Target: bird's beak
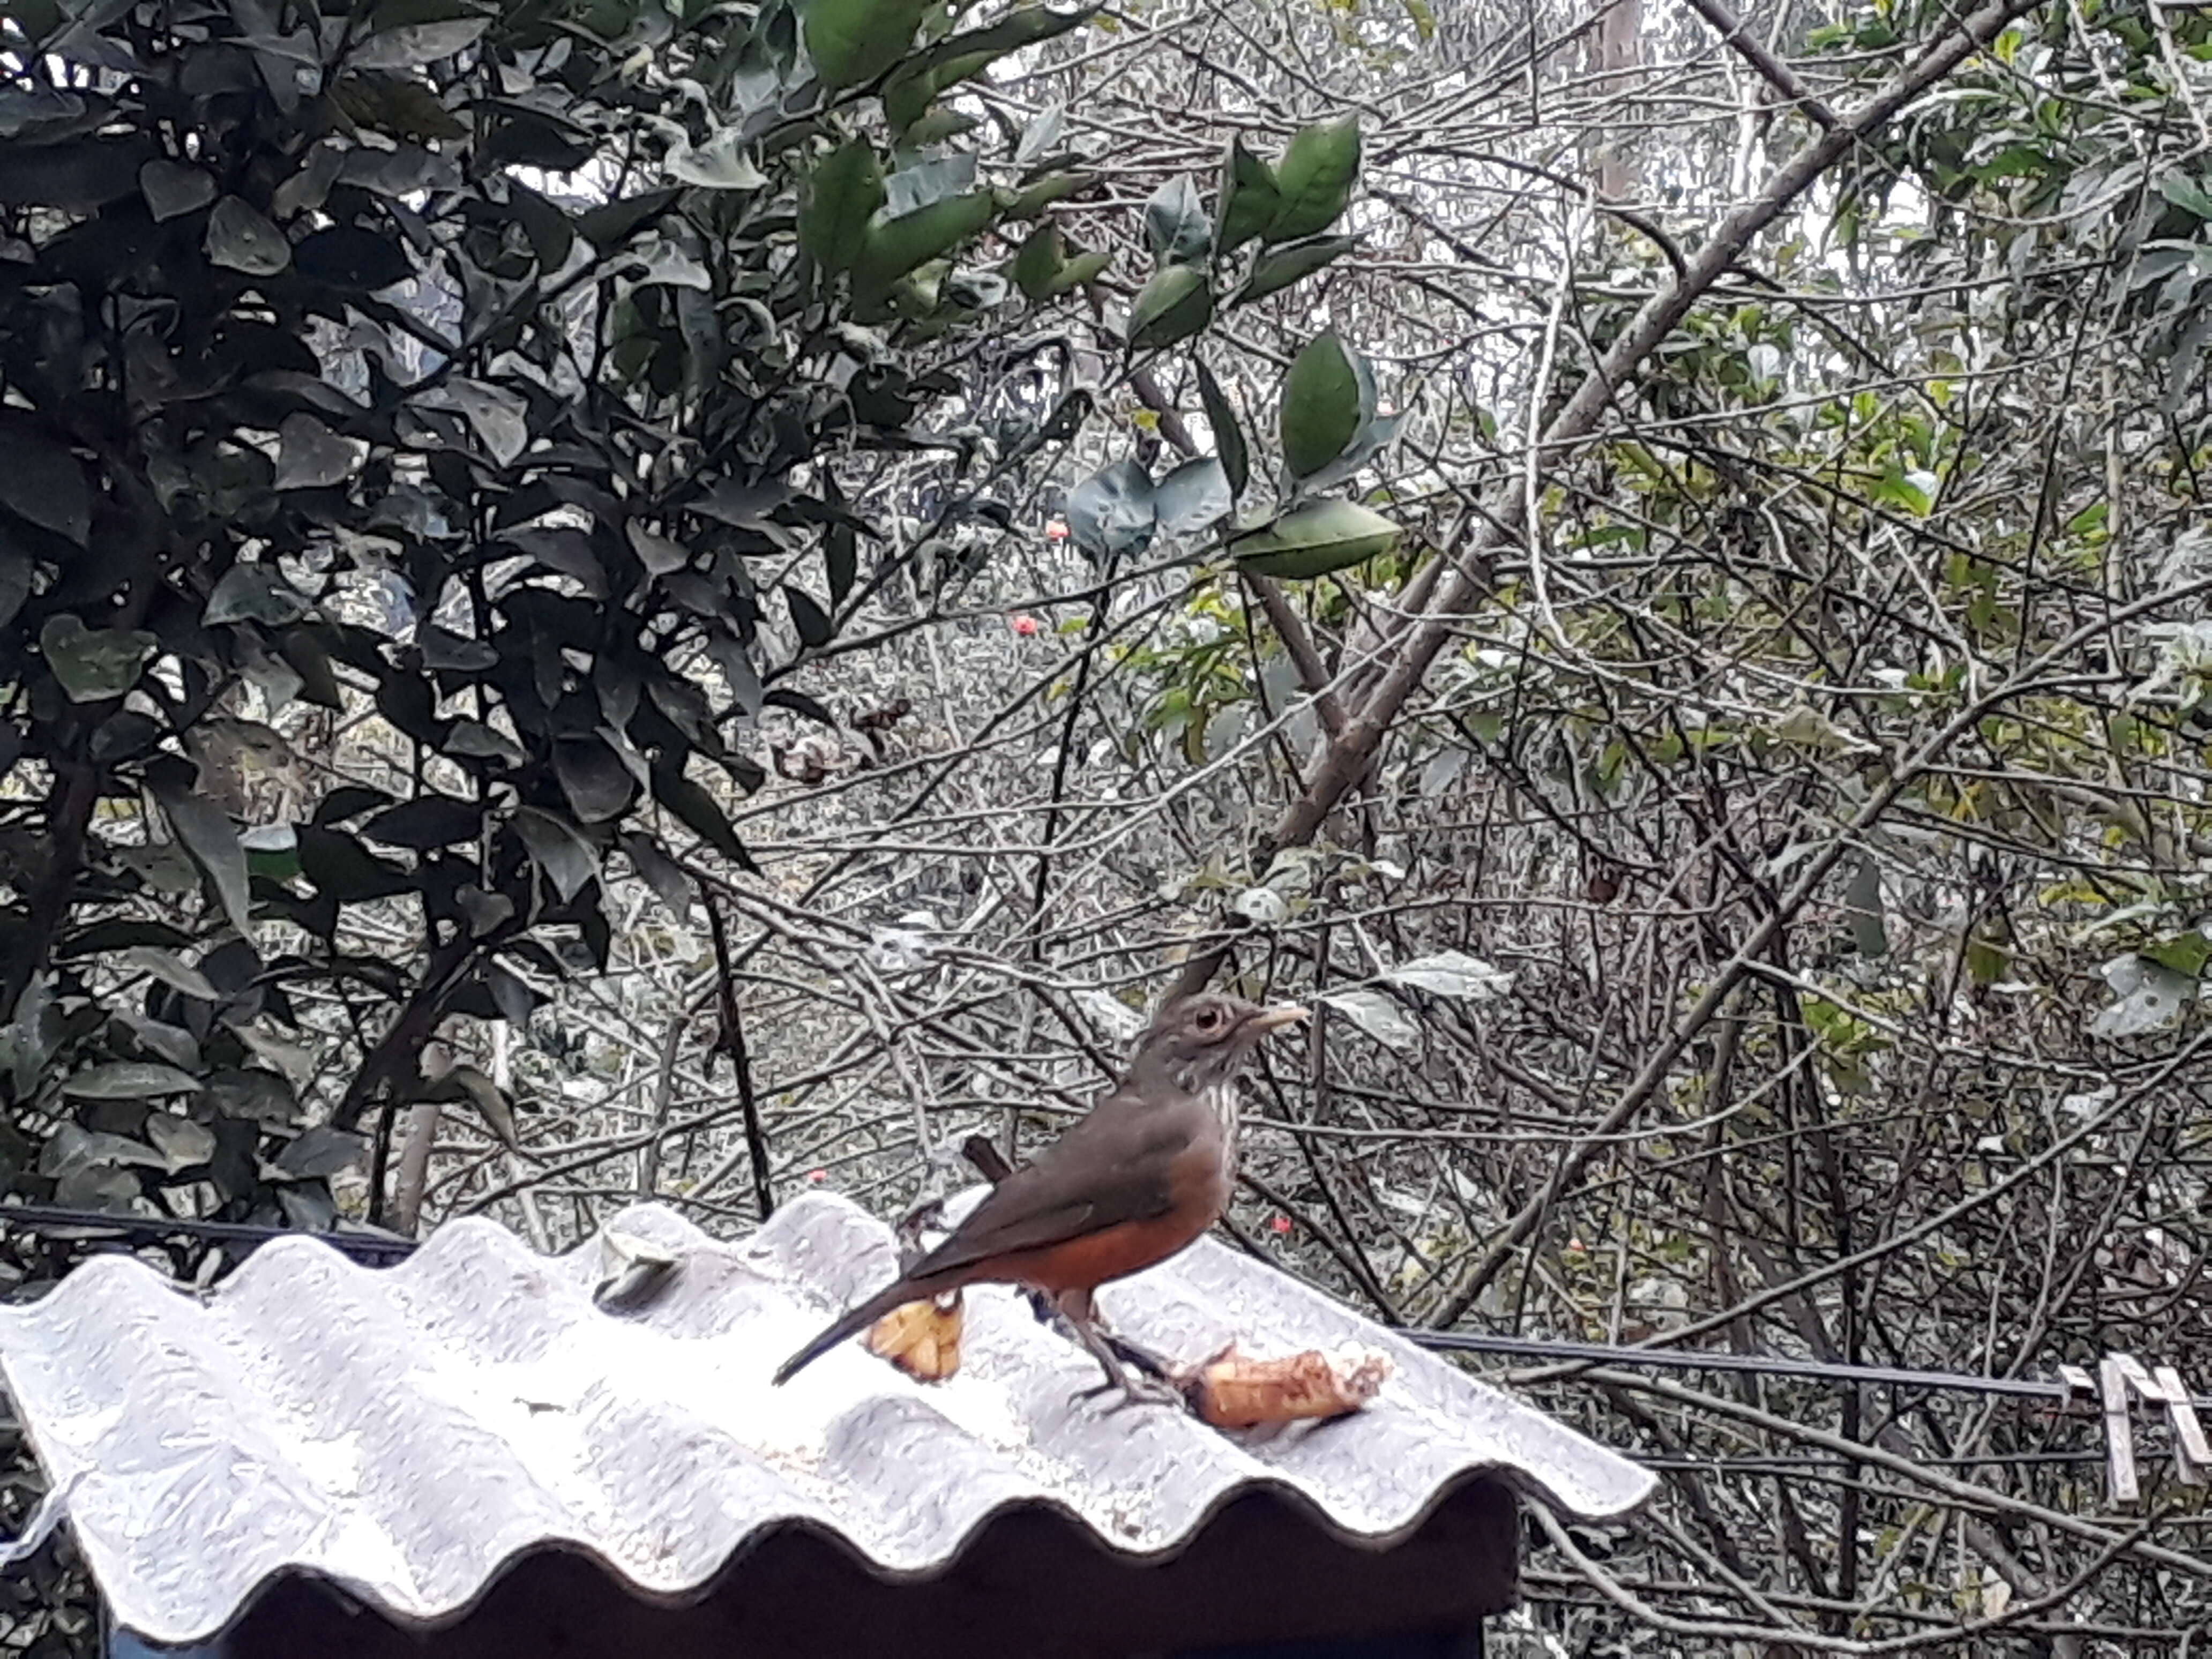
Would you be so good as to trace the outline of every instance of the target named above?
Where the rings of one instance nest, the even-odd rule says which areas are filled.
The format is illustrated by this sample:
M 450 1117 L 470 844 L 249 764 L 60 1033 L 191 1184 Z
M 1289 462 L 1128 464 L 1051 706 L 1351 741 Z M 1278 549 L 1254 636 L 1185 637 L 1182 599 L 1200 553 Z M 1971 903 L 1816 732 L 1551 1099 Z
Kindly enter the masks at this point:
M 1272 1033 L 1311 1018 L 1310 1011 L 1304 1006 L 1286 1004 L 1265 1007 L 1252 1017 L 1249 1023 L 1257 1030 L 1264 1034 Z

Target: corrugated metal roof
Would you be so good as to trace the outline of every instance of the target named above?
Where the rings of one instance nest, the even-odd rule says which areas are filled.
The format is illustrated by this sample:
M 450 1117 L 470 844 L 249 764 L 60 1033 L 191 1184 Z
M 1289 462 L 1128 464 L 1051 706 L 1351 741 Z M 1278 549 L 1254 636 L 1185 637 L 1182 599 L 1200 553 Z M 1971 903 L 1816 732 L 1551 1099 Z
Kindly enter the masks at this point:
M 553 1543 L 592 1552 L 648 1596 L 680 1597 L 705 1585 L 752 1533 L 779 1522 L 807 1522 L 837 1533 L 888 1575 L 941 1569 L 993 1513 L 1018 1502 L 1060 1505 L 1117 1551 L 1159 1553 L 1187 1540 L 1227 1498 L 1255 1483 L 1296 1490 L 1344 1533 L 1381 1541 L 1406 1532 L 1463 1474 L 1497 1470 L 1569 1513 L 1595 1520 L 1632 1510 L 1654 1484 L 1644 1470 L 1262 1264 L 1212 1241 L 1101 1295 L 1107 1317 L 1152 1351 L 1199 1359 L 1235 1338 L 1258 1353 L 1356 1343 L 1387 1351 L 1398 1368 L 1375 1403 L 1356 1417 L 1266 1439 L 1224 1434 L 1170 1411 L 1073 1398 L 1097 1380 L 1096 1362 L 1038 1322 L 1012 1291 L 971 1291 L 961 1375 L 924 1387 L 850 1343 L 782 1389 L 767 1385 L 773 1366 L 894 1265 L 890 1231 L 839 1197 L 805 1194 L 743 1242 L 718 1243 L 661 1206 L 635 1206 L 609 1227 L 683 1257 L 667 1291 L 636 1316 L 611 1316 L 592 1301 L 611 1256 L 606 1239 L 547 1260 L 488 1220 L 453 1223 L 401 1267 L 367 1270 L 304 1237 L 265 1245 L 208 1298 L 184 1294 L 135 1260 L 95 1257 L 35 1305 L 0 1310 L 0 1369 L 117 1619 L 156 1641 L 199 1640 L 227 1625 L 267 1577 L 288 1567 L 324 1575 L 400 1621 L 438 1622 L 464 1611 L 512 1557 Z

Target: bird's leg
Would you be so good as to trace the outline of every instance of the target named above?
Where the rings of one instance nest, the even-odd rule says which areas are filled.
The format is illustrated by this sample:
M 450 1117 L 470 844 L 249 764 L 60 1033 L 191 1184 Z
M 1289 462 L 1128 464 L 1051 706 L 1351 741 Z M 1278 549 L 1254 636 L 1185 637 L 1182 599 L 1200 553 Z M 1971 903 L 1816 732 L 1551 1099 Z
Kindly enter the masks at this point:
M 1088 1313 L 1093 1329 L 1122 1362 L 1154 1378 L 1164 1380 L 1169 1377 L 1169 1365 L 1164 1359 L 1139 1344 L 1117 1334 L 1092 1301 Z M 1040 1290 L 1025 1290 L 1037 1322 L 1053 1326 L 1090 1349 L 1090 1343 L 1077 1328 L 1074 1320 L 1062 1310 L 1058 1301 Z
M 1119 1334 L 1094 1316 L 1095 1327 L 1101 1339 L 1125 1364 L 1152 1378 L 1170 1381 L 1170 1368 L 1167 1360 L 1133 1340 Z
M 1071 1291 L 1059 1299 L 1060 1310 L 1087 1351 L 1100 1363 L 1107 1379 L 1103 1386 L 1082 1391 L 1078 1397 L 1085 1400 L 1118 1389 L 1126 1404 L 1146 1403 L 1184 1406 L 1183 1395 L 1165 1380 L 1157 1359 L 1133 1348 L 1130 1352 L 1150 1375 L 1133 1375 L 1116 1355 L 1115 1347 L 1128 1346 L 1113 1341 L 1098 1328 L 1089 1292 Z
M 1030 1304 L 1034 1316 L 1040 1324 L 1050 1324 L 1065 1322 L 1060 1316 L 1055 1303 L 1046 1292 L 1029 1287 L 1023 1287 L 1023 1293 Z

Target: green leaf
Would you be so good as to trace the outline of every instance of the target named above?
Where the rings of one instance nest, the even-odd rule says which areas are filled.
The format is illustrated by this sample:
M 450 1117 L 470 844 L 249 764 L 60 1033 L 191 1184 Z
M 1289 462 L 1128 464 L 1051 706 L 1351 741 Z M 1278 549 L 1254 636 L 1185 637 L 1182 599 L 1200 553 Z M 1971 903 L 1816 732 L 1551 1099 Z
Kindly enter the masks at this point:
M 159 639 L 145 630 L 90 629 L 74 614 L 60 613 L 49 617 L 40 630 L 40 648 L 48 667 L 70 702 L 92 702 L 121 696 L 137 683 L 148 660 L 159 650 Z
M 2196 976 L 2174 970 L 2143 956 L 2130 953 L 2106 963 L 2101 972 L 2118 999 L 2101 1011 L 2087 1026 L 2092 1036 L 2110 1039 L 2141 1036 L 2179 1024 L 2199 988 Z
M 204 169 L 157 157 L 144 163 L 139 170 L 139 184 L 152 217 L 158 223 L 198 210 L 213 200 L 217 193 L 215 181 Z
M 349 60 L 351 67 L 366 70 L 404 70 L 416 68 L 455 56 L 474 43 L 485 32 L 490 19 L 480 16 L 406 24 L 374 34 L 355 49 Z
M 34 973 L 18 1000 L 13 1021 L 0 1031 L 0 1066 L 4 1066 L 19 1100 L 30 1095 L 47 1060 L 52 1056 L 61 1036 L 61 1016 L 53 997 L 53 981 L 48 974 Z
M 1199 333 L 1212 319 L 1213 303 L 1206 273 L 1200 266 L 1173 264 L 1160 270 L 1139 293 L 1129 313 L 1128 343 L 1132 351 L 1169 346 Z
M 360 784 L 341 784 L 329 792 L 317 806 L 313 822 L 320 825 L 340 823 L 392 803 L 393 798 L 386 791 Z
M 809 0 L 803 11 L 803 38 L 807 53 L 823 86 L 834 92 L 870 82 L 890 69 L 912 48 L 915 32 L 931 0 Z
M 1241 137 L 1232 137 L 1224 161 L 1215 243 L 1218 252 L 1225 255 L 1268 229 L 1279 216 L 1283 203 L 1274 173 L 1266 162 L 1246 149 Z
M 0 544 L 0 629 L 14 620 L 28 598 L 33 573 L 33 560 L 18 550 Z M 5 777 L 5 769 L 0 769 L 0 777 Z
M 149 1061 L 114 1061 L 96 1065 L 77 1073 L 62 1083 L 62 1093 L 75 1098 L 102 1100 L 137 1099 L 184 1093 L 198 1093 L 203 1086 L 199 1079 L 173 1066 Z
M 1249 477 L 1249 456 L 1245 437 L 1237 416 L 1213 374 L 1201 361 L 1195 364 L 1201 402 L 1233 499 L 1242 495 Z
M 1098 252 L 1081 253 L 1066 259 L 1038 297 L 1042 301 L 1057 298 L 1090 283 L 1110 264 L 1110 254 Z
M 895 132 L 906 132 L 918 125 L 932 102 L 947 90 L 1012 53 L 1061 35 L 1096 14 L 1097 5 L 1061 13 L 1039 5 L 1016 9 L 991 25 L 948 38 L 932 46 L 922 56 L 891 78 L 884 90 L 884 116 Z
M 498 650 L 489 643 L 460 635 L 431 622 L 417 623 L 413 642 L 422 656 L 422 666 L 434 672 L 479 673 L 496 666 L 501 659 Z
M 696 892 L 689 875 L 649 836 L 636 830 L 623 833 L 620 842 L 635 872 L 678 922 L 688 919 Z
M 2166 939 L 2142 946 L 2140 954 L 2171 970 L 2194 977 L 2202 975 L 2209 960 L 2212 960 L 2212 939 L 2200 928 L 2191 928 Z
M 825 272 L 848 271 L 860 258 L 867 240 L 870 223 L 884 203 L 885 192 L 880 166 L 872 145 L 854 138 L 830 153 L 812 170 L 800 208 L 797 229 L 801 246 Z
M 1406 418 L 1403 412 L 1383 417 L 1370 417 L 1364 412 L 1371 406 L 1363 401 L 1363 420 L 1351 445 L 1337 458 L 1300 482 L 1301 491 L 1310 494 L 1331 489 L 1348 480 L 1395 440 Z M 1363 396 L 1371 391 L 1371 385 L 1363 377 Z M 1364 368 L 1364 362 L 1358 362 L 1356 367 Z
M 1062 235 L 1057 226 L 1049 221 L 1038 225 L 1023 242 L 1009 268 L 1012 279 L 1024 295 L 1035 302 L 1044 300 L 1064 264 Z
M 324 1179 L 356 1164 L 368 1149 L 364 1137 L 326 1125 L 317 1125 L 307 1128 L 289 1143 L 273 1161 L 276 1169 L 297 1180 Z
M 403 200 L 422 191 L 458 191 L 464 182 L 457 161 L 412 143 L 391 150 L 361 147 L 344 152 L 337 182 L 356 185 L 385 198 Z M 556 270 L 566 258 L 566 246 L 574 234 L 565 216 L 544 198 L 516 182 L 509 183 L 510 205 L 535 246 L 541 265 Z M 319 149 L 298 175 L 304 194 L 317 195 L 316 180 L 322 169 L 315 164 L 329 151 Z
M 932 110 L 918 118 L 903 133 L 902 143 L 918 150 L 942 143 L 975 130 L 980 124 L 976 118 L 953 109 Z
M 1285 465 L 1294 478 L 1316 473 L 1343 453 L 1357 434 L 1362 418 L 1359 374 L 1351 353 L 1333 331 L 1318 337 L 1298 355 L 1284 382 L 1279 405 L 1279 432 Z
M 1221 460 L 1210 456 L 1193 459 L 1176 466 L 1158 482 L 1154 495 L 1158 534 L 1171 537 L 1195 534 L 1210 527 L 1232 512 L 1235 498 Z
M 445 753 L 456 757 L 491 760 L 509 767 L 522 767 L 528 758 L 525 750 L 514 741 L 485 723 L 464 719 L 456 720 L 446 743 Z
M 450 846 L 472 844 L 482 836 L 484 805 L 439 794 L 428 794 L 377 813 L 362 825 L 362 836 L 379 844 L 422 852 Z
M 274 564 L 234 563 L 215 585 L 202 617 L 203 625 L 210 627 L 247 621 L 280 627 L 300 619 L 309 609 L 306 599 L 289 585 Z
M 690 562 L 691 550 L 672 538 L 650 530 L 634 519 L 624 526 L 625 537 L 648 574 L 658 577 L 684 568 Z
M 854 273 L 857 288 L 878 295 L 888 290 L 891 284 L 979 233 L 990 221 L 995 204 L 988 191 L 974 191 L 938 201 L 915 212 L 871 225 Z
M 34 45 L 43 45 L 70 17 L 57 0 L 7 0 L 7 3 L 0 8 L 0 15 L 16 24 L 22 31 L 23 38 Z M 10 140 L 24 136 L 18 131 L 4 135 Z
M 301 872 L 318 893 L 341 905 L 392 896 L 410 890 L 414 884 L 413 876 L 398 865 L 369 853 L 354 835 L 318 825 L 302 825 L 296 830 Z
M 740 867 L 750 869 L 755 866 L 725 814 L 707 791 L 674 766 L 664 763 L 654 768 L 652 779 L 653 798 L 714 848 Z
M 714 133 L 704 144 L 694 147 L 685 142 L 672 148 L 665 162 L 669 175 L 686 184 L 707 189 L 757 191 L 765 187 L 769 182 L 753 163 L 748 153 L 748 142 L 742 129 L 726 128 Z
M 936 74 L 939 90 L 1011 53 L 1065 34 L 1097 15 L 1102 6 L 1094 4 L 1063 11 L 1043 6 L 1028 6 L 1013 10 L 990 25 L 946 38 L 931 47 L 924 60 Z
M 932 71 L 926 64 L 915 63 L 905 66 L 891 77 L 883 90 L 883 112 L 898 147 L 907 147 L 906 135 L 927 112 L 936 94 L 937 85 Z
M 158 1111 L 150 1114 L 143 1129 L 148 1141 L 161 1154 L 166 1169 L 172 1174 L 207 1164 L 216 1152 L 218 1144 L 213 1131 L 203 1124 L 171 1113 Z
M 580 213 L 574 221 L 575 230 L 595 246 L 603 249 L 622 245 L 647 223 L 666 211 L 681 192 L 672 188 L 662 188 L 615 200 Z
M 1940 480 L 1933 474 L 1923 470 L 1908 470 L 1893 461 L 1875 483 L 1871 498 L 1880 505 L 1897 508 L 1917 517 L 1924 517 L 1933 511 L 1936 495 L 1940 487 Z
M 250 875 L 287 884 L 301 873 L 296 826 L 283 823 L 257 826 L 243 832 L 239 839 L 246 854 Z
M 1389 982 L 1425 991 L 1431 994 L 1463 1000 L 1486 1000 L 1510 992 L 1514 975 L 1468 953 L 1449 950 L 1413 960 L 1388 971 L 1384 976 Z
M 934 204 L 975 189 L 977 161 L 973 155 L 962 154 L 909 161 L 884 179 L 885 218 L 898 219 Z
M 1313 503 L 1286 514 L 1266 527 L 1232 539 L 1229 548 L 1243 569 L 1253 574 L 1294 580 L 1316 577 L 1356 565 L 1390 550 L 1401 535 L 1397 526 L 1382 515 L 1357 503 L 1334 500 Z
M 554 769 L 564 796 L 578 820 L 586 824 L 602 823 L 619 817 L 629 808 L 639 783 L 616 748 L 603 738 L 592 735 L 558 738 L 554 745 Z
M 1036 217 L 1047 207 L 1086 188 L 1091 182 L 1088 175 L 1074 173 L 1062 173 L 1049 175 L 1006 198 L 1003 216 L 1013 221 Z
M 796 586 L 786 586 L 784 592 L 793 626 L 804 644 L 810 648 L 818 648 L 828 644 L 835 633 L 830 619 L 811 596 Z
M 1100 471 L 1069 493 L 1064 514 L 1076 545 L 1098 563 L 1140 551 L 1152 541 L 1158 521 L 1153 485 L 1147 471 L 1133 459 L 1125 459 Z
M 71 452 L 46 434 L 32 417 L 16 410 L 0 410 L 0 448 L 9 464 L 0 467 L 0 506 L 28 523 L 53 532 L 80 546 L 86 545 L 91 532 L 92 492 L 83 469 Z
M 289 1126 L 297 1115 L 297 1104 L 289 1083 L 272 1072 L 256 1069 L 223 1069 L 207 1075 L 203 1093 L 205 1103 L 221 1116 L 243 1119 L 275 1126 Z
M 2203 185 L 2184 173 L 2174 172 L 2165 174 L 2159 181 L 2160 193 L 2170 203 L 2185 210 L 2201 220 L 2212 221 L 2212 193 L 2208 193 Z
M 415 266 L 397 239 L 356 226 L 341 225 L 318 231 L 305 238 L 291 252 L 298 272 L 311 280 L 349 293 L 372 294 L 415 276 Z
M 1283 242 L 1316 234 L 1328 228 L 1345 210 L 1358 173 L 1361 139 L 1356 118 L 1347 118 L 1339 123 L 1306 127 L 1294 137 L 1274 170 L 1280 205 L 1262 237 L 1268 243 Z
M 562 903 L 569 902 L 599 872 L 598 854 L 577 829 L 553 813 L 525 805 L 516 810 L 514 825 L 534 864 L 550 883 Z
M 215 204 L 205 233 L 205 246 L 210 263 L 253 276 L 271 276 L 285 269 L 291 261 L 292 249 L 280 229 L 260 213 L 236 196 L 225 196 Z
M 337 434 L 312 414 L 301 410 L 285 417 L 279 429 L 279 452 L 272 488 L 280 490 L 329 487 L 344 483 L 358 469 L 367 447 Z
M 857 576 L 857 533 L 849 524 L 837 524 L 830 528 L 824 536 L 823 547 L 826 580 L 833 606 L 842 604 L 852 590 Z
M 120 954 L 119 965 L 128 969 L 142 971 L 181 992 L 210 1003 L 223 1000 L 219 992 L 200 970 L 186 963 L 173 952 L 151 945 L 132 946 Z
M 1148 201 L 1144 215 L 1146 240 L 1157 261 L 1164 265 L 1202 262 L 1212 250 L 1212 231 L 1194 179 L 1182 174 L 1160 187 Z
M 248 908 L 248 872 L 246 855 L 229 814 L 210 796 L 171 785 L 155 787 L 155 794 L 179 842 L 208 882 L 228 921 L 244 940 L 252 939 Z
M 434 88 L 417 81 L 382 75 L 347 74 L 329 88 L 332 106 L 359 125 L 421 143 L 458 140 L 469 136 L 470 129 L 453 114 Z
M 1017 167 L 1028 167 L 1041 163 L 1060 142 L 1065 129 L 1066 111 L 1064 103 L 1057 100 L 1046 105 L 1023 129 L 1012 158 Z
M 1232 304 L 1247 304 L 1291 285 L 1328 264 L 1354 246 L 1357 239 L 1346 236 L 1319 238 L 1261 255 L 1255 261 L 1249 278 L 1233 298 Z
M 73 214 L 92 215 L 106 204 L 137 194 L 137 172 L 151 146 L 144 136 L 134 138 L 86 137 L 58 143 L 38 143 L 21 139 L 0 144 L 0 206 L 41 208 Z
M 1377 991 L 1363 989 L 1324 994 L 1320 1000 L 1332 1010 L 1342 1014 L 1358 1030 L 1379 1044 L 1404 1050 L 1417 1050 L 1420 1045 L 1420 1030 L 1389 994 Z

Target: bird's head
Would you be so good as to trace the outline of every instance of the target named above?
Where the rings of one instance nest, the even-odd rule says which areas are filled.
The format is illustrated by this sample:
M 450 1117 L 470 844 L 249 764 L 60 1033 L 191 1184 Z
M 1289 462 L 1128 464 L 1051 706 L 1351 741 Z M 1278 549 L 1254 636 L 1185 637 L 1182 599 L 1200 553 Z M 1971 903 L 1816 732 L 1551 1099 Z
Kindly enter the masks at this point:
M 1265 1036 L 1308 1018 L 1308 1010 L 1295 1005 L 1261 1006 L 1228 994 L 1206 993 L 1176 1000 L 1160 1011 L 1139 1042 L 1139 1066 L 1161 1067 L 1183 1089 L 1193 1093 L 1231 1081 Z

